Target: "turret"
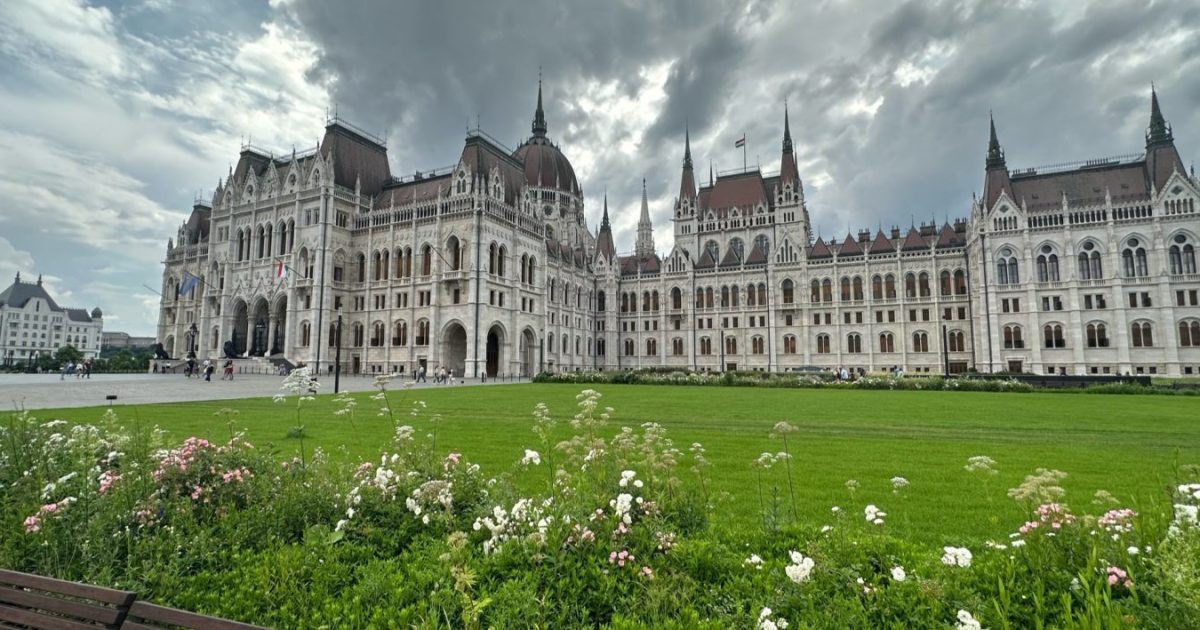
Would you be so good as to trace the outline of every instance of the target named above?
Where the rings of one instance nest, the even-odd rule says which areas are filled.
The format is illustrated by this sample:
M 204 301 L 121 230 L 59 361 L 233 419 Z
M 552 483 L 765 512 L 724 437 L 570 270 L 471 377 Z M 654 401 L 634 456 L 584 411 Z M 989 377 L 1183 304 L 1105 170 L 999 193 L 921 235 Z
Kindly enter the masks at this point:
M 677 217 L 694 214 L 696 205 L 696 186 L 693 171 L 693 164 L 690 149 L 690 132 L 685 124 L 685 153 L 683 161 L 680 188 L 676 210 Z
M 1177 171 L 1183 174 L 1187 173 L 1174 143 L 1172 130 L 1162 114 L 1156 92 L 1152 85 L 1150 122 L 1146 135 L 1146 161 L 1147 175 L 1155 192 L 1162 191 L 1171 175 Z
M 785 101 L 785 123 L 782 147 L 782 153 L 780 175 L 780 180 L 785 203 L 800 199 L 803 197 L 802 187 L 796 163 L 790 129 L 788 110 Z
M 989 143 L 985 163 L 984 205 L 985 211 L 990 210 L 1003 193 L 1007 193 L 1010 198 L 1013 196 L 1009 174 L 1006 165 L 1004 152 L 999 144 L 993 117 L 989 116 L 990 124 L 990 130 Z
M 648 207 L 648 200 L 645 179 L 643 179 L 643 190 L 640 216 L 637 228 L 637 235 L 635 248 L 637 256 L 650 256 L 655 253 L 655 249 L 653 237 L 653 227 L 650 218 Z

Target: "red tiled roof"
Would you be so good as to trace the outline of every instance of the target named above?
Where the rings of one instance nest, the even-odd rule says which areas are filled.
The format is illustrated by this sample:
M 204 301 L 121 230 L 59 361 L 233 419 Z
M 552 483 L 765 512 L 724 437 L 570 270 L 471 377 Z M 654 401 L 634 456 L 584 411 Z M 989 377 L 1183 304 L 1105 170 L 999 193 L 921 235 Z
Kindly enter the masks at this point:
M 894 253 L 896 248 L 894 244 L 885 235 L 880 228 L 867 253 L 873 254 Z
M 929 245 L 919 232 L 916 227 L 912 227 L 906 236 L 901 247 L 902 251 L 912 251 L 924 249 L 928 249 Z
M 821 237 L 818 237 L 813 246 L 809 249 L 808 258 L 823 258 L 832 257 L 832 253 Z
M 1111 191 L 1114 202 L 1148 199 L 1149 193 L 1144 161 L 1108 167 L 1088 168 L 1049 174 L 1017 174 L 1012 177 L 1012 192 L 1017 203 L 1024 203 L 1029 210 L 1060 208 L 1064 192 L 1069 204 L 1090 205 L 1104 202 L 1106 191 Z
M 761 204 L 768 205 L 768 198 L 761 174 L 757 171 L 752 171 L 748 173 L 718 178 L 709 195 L 701 209 L 705 211 L 710 209 L 715 210 L 723 217 L 724 212 L 735 207 L 746 210 Z
M 838 251 L 838 257 L 863 255 L 863 250 L 850 232 L 848 234 Z

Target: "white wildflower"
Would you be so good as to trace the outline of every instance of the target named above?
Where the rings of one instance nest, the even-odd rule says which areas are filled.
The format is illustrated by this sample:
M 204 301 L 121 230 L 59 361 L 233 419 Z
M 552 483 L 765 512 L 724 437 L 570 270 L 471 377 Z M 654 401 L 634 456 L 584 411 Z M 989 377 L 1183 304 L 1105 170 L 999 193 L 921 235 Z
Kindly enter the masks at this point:
M 810 576 L 815 564 L 812 558 L 803 556 L 800 552 L 794 550 L 789 552 L 792 563 L 785 567 L 785 574 L 794 582 L 798 584 L 809 580 Z
M 896 566 L 891 569 L 891 576 L 893 581 L 898 582 L 903 582 L 907 579 L 907 575 L 905 569 L 901 566 Z
M 970 567 L 972 559 L 972 555 L 968 548 L 962 547 L 945 546 L 943 555 L 941 559 L 942 563 L 949 566 Z

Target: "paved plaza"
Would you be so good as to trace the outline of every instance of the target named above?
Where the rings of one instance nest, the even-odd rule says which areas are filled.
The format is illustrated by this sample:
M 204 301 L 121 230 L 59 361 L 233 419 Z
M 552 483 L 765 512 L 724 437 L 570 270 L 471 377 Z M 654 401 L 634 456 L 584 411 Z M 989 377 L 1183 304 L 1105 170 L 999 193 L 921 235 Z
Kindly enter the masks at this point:
M 262 375 L 239 375 L 232 381 L 221 381 L 216 374 L 211 382 L 178 374 L 95 374 L 89 380 L 71 377 L 61 380 L 59 374 L 0 374 L 0 405 L 7 409 L 37 409 L 99 406 L 108 404 L 107 395 L 117 395 L 117 405 L 231 399 L 272 396 L 280 392 L 283 377 Z M 375 381 L 369 376 L 344 376 L 340 382 L 340 390 L 353 392 L 371 390 Z M 321 381 L 320 393 L 333 393 L 333 378 L 326 378 Z M 478 380 L 457 383 L 454 387 L 481 385 Z M 431 380 L 416 387 L 446 387 L 434 384 Z M 487 384 L 501 384 L 515 381 L 489 380 Z M 392 384 L 393 389 L 400 387 L 403 381 L 398 378 Z

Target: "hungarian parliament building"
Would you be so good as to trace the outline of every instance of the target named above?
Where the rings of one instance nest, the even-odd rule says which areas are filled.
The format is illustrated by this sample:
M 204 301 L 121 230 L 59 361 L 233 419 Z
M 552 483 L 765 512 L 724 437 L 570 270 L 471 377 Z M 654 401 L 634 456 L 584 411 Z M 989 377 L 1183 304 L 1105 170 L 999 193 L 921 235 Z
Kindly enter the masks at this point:
M 984 161 L 982 192 L 970 201 L 970 216 L 950 222 L 814 239 L 785 109 L 779 173 L 750 168 L 697 182 L 688 136 L 681 138 L 682 166 L 672 212 L 673 245 L 668 252 L 656 249 L 644 185 L 634 250 L 622 254 L 615 245 L 606 202 L 595 234 L 585 222 L 585 197 L 569 159 L 550 139 L 539 86 L 531 136 L 512 151 L 479 130 L 469 132 L 454 166 L 402 176 L 392 174 L 384 141 L 335 117 L 316 148 L 281 156 L 247 145 L 210 200 L 200 200 L 167 247 L 157 336 L 164 355 L 238 358 L 306 366 L 327 375 L 339 359 L 342 373 L 404 373 L 441 367 L 468 378 L 562 371 L 673 368 L 692 371 L 902 370 L 908 373 L 1019 372 L 1068 375 L 1127 374 L 1189 375 L 1200 373 L 1200 274 L 1195 263 L 1200 224 L 1200 180 L 1187 171 L 1153 92 L 1143 153 L 1043 168 L 1010 170 L 993 122 Z

